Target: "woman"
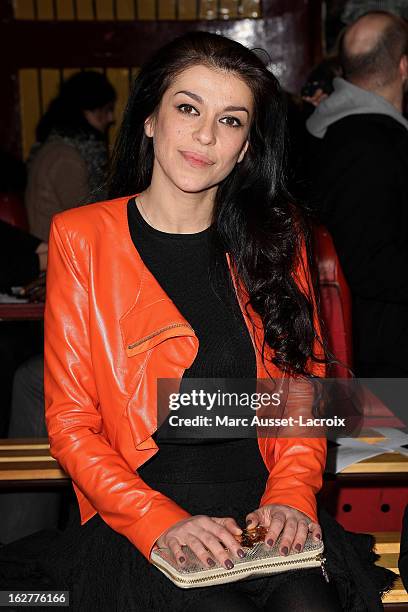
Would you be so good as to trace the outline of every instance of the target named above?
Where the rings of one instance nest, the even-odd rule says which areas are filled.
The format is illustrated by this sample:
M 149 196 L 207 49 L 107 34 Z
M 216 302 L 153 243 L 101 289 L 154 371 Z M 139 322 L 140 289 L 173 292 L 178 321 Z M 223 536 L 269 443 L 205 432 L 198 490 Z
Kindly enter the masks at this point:
M 381 609 L 378 591 L 391 583 L 388 574 L 381 574 L 373 585 L 371 561 L 353 552 L 359 571 L 359 591 L 344 558 L 352 548 L 340 526 L 323 514 L 324 524 L 319 525 L 315 495 L 321 486 L 326 450 L 324 438 L 250 437 L 197 439 L 187 426 L 172 440 L 157 424 L 157 379 L 174 379 L 185 386 L 199 378 L 249 379 L 285 376 L 297 381 L 324 374 L 324 361 L 309 274 L 300 212 L 289 203 L 284 187 L 284 110 L 278 83 L 254 54 L 235 42 L 209 33 L 187 34 L 161 49 L 138 75 L 127 109 L 116 150 L 110 192 L 115 199 L 56 215 L 51 228 L 47 285 L 45 372 L 46 416 L 52 454 L 72 477 L 80 508 L 82 527 L 77 516 L 51 549 L 41 549 L 42 561 L 34 565 L 56 586 L 70 589 L 74 609 L 87 610 L 283 610 Z M 182 568 L 184 562 L 182 546 L 188 544 L 208 568 L 217 560 L 229 570 L 243 553 L 236 538 L 245 524 L 267 526 L 266 542 L 271 546 L 281 533 L 280 554 L 302 550 L 308 533 L 326 543 L 330 583 L 326 582 L 319 568 L 286 572 L 267 578 L 187 591 L 178 588 L 148 562 L 154 547 L 169 547 Z
M 31 151 L 28 163 L 28 181 L 25 199 L 31 232 L 47 242 L 52 215 L 80 204 L 103 199 L 106 195 L 102 188 L 106 179 L 107 153 L 107 131 L 113 120 L 113 113 L 116 96 L 114 89 L 104 75 L 91 71 L 77 73 L 64 82 L 57 97 L 52 100 L 46 112 L 38 124 L 36 132 L 37 141 Z

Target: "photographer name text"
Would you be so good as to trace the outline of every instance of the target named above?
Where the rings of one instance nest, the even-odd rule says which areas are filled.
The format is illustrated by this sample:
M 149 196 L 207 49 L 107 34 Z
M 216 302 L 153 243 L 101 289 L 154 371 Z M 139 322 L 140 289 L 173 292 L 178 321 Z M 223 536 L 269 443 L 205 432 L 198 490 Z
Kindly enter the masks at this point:
M 275 427 L 345 427 L 345 418 L 340 418 L 336 416 L 329 418 L 304 418 L 302 415 L 297 418 L 292 417 L 284 418 L 274 418 L 254 416 L 252 418 L 246 417 L 238 417 L 222 416 L 218 415 L 214 417 L 199 415 L 191 418 L 187 417 L 180 417 L 174 414 L 169 417 L 169 425 L 173 427 Z

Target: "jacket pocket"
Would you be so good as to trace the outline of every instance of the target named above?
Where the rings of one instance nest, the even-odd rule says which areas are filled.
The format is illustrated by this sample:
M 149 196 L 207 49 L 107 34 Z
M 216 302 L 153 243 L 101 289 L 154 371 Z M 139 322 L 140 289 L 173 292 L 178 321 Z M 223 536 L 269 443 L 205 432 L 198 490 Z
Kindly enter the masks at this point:
M 194 331 L 190 324 L 185 320 L 170 299 L 162 299 L 141 309 L 136 307 L 133 308 L 120 319 L 121 332 L 125 350 L 128 357 L 131 357 L 147 351 L 168 339 L 182 336 L 187 337 L 195 337 Z

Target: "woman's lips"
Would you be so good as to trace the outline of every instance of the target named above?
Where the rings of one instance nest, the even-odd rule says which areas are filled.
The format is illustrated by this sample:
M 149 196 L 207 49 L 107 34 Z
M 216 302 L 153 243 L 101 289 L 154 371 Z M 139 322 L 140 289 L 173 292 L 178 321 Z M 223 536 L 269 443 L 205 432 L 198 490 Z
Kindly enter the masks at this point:
M 215 163 L 205 156 L 188 151 L 179 151 L 183 157 L 191 166 L 196 167 L 203 167 L 210 166 Z

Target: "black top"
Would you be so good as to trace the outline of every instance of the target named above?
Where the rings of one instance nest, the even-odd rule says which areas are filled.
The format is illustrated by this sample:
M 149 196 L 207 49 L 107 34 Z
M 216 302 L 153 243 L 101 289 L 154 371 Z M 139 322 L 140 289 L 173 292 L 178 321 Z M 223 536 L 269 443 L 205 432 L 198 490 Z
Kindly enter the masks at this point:
M 254 347 L 237 300 L 224 250 L 217 242 L 213 227 L 194 234 L 171 234 L 154 229 L 144 220 L 133 198 L 128 203 L 128 220 L 131 237 L 140 256 L 161 286 L 193 328 L 199 340 L 199 349 L 195 361 L 184 373 L 182 387 L 192 388 L 194 378 L 256 379 L 256 363 Z M 260 456 L 256 437 L 244 438 L 248 432 L 241 430 L 241 438 L 193 438 L 195 428 L 177 428 L 177 438 L 166 436 L 165 424 L 152 436 L 160 446 L 160 452 L 138 470 L 145 480 L 156 478 L 158 472 L 168 478 L 174 478 L 177 465 L 184 465 L 183 472 L 185 477 L 186 462 L 180 461 L 180 453 L 189 453 L 187 447 L 195 446 L 194 465 L 189 466 L 191 479 L 201 479 L 202 466 L 206 466 L 202 478 L 213 462 L 219 462 L 221 456 L 228 457 L 228 461 L 217 467 L 217 476 L 227 478 L 225 470 L 232 475 L 235 462 L 233 458 L 239 456 L 240 464 L 244 463 L 249 473 L 254 469 L 259 471 Z M 214 460 L 214 448 L 223 448 Z
M 195 360 L 189 369 L 185 371 L 184 378 L 256 378 L 256 363 L 253 345 L 240 309 L 230 275 L 225 253 L 216 243 L 215 233 L 212 227 L 198 233 L 190 234 L 177 234 L 167 233 L 154 229 L 144 220 L 137 207 L 133 198 L 128 202 L 128 217 L 131 237 L 143 261 L 165 291 L 195 331 L 199 341 L 199 350 Z

